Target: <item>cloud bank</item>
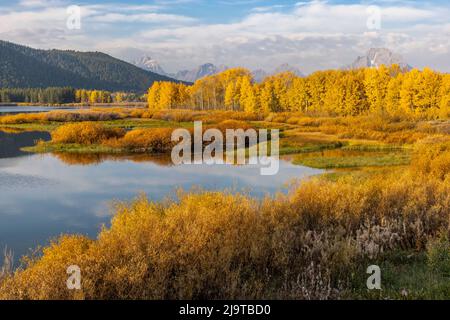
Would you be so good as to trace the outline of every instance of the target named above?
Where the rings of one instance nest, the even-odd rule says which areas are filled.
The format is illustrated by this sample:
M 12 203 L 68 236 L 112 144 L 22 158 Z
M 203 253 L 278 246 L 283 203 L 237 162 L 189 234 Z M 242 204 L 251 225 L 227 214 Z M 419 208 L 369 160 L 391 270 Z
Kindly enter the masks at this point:
M 207 62 L 232 66 L 242 65 L 253 69 L 260 68 L 268 69 L 282 63 L 289 63 L 308 73 L 319 69 L 336 68 L 349 63 L 358 55 L 362 55 L 371 47 L 386 47 L 403 55 L 410 64 L 419 67 L 428 66 L 446 72 L 450 72 L 450 5 L 438 2 L 418 3 L 407 1 L 380 1 L 376 3 L 339 3 L 319 1 L 298 2 L 294 4 L 261 6 L 262 1 L 254 1 L 255 5 L 238 19 L 229 19 L 225 22 L 208 21 L 174 9 L 191 1 L 201 4 L 200 0 L 156 1 L 152 5 L 121 3 L 101 4 L 89 3 L 81 6 L 82 26 L 80 30 L 69 30 L 66 26 L 68 1 L 60 0 L 47 1 L 41 0 L 24 0 L 18 4 L 0 9 L 0 39 L 43 48 L 58 48 L 105 51 L 126 58 L 145 53 L 150 54 L 159 61 L 168 72 Z M 373 19 L 377 20 L 375 24 L 370 24 Z

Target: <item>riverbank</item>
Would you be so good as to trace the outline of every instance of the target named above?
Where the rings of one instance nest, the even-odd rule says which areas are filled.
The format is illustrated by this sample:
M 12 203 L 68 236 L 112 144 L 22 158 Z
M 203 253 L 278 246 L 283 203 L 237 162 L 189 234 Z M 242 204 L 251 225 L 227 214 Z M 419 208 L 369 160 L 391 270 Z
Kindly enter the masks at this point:
M 220 127 L 234 129 L 239 127 L 246 128 L 280 129 L 280 156 L 295 155 L 294 163 L 322 169 L 391 166 L 402 166 L 410 163 L 415 144 L 444 142 L 449 140 L 450 121 L 393 120 L 370 117 L 328 118 L 311 118 L 285 114 L 263 119 L 255 115 L 236 112 L 198 112 L 175 110 L 152 112 L 142 109 L 106 108 L 108 109 L 94 108 L 93 109 L 65 112 L 61 111 L 42 114 L 31 114 L 0 117 L 0 127 L 21 130 L 41 130 L 53 132 L 61 127 L 69 126 L 65 133 L 77 137 L 81 136 L 78 130 L 84 126 L 73 125 L 86 121 L 91 121 L 91 126 L 96 126 L 99 131 L 110 129 L 122 129 L 123 136 L 112 139 L 106 138 L 100 141 L 92 141 L 87 144 L 79 141 L 50 141 L 26 148 L 28 152 L 113 153 L 145 153 L 160 152 L 160 146 L 155 151 L 153 145 L 168 145 L 167 152 L 172 145 L 170 140 L 171 132 L 168 128 L 193 128 L 193 121 L 202 121 L 209 128 Z M 161 136 L 161 132 L 165 132 L 165 136 Z M 127 138 L 122 140 L 127 132 Z

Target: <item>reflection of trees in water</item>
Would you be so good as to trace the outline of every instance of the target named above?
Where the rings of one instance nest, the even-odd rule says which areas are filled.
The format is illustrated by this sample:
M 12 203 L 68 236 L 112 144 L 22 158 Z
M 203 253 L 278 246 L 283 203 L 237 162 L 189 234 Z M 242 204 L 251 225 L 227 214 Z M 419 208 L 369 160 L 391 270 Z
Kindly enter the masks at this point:
M 170 155 L 160 155 L 138 154 L 130 154 L 126 155 L 122 154 L 89 153 L 52 153 L 52 155 L 59 159 L 64 163 L 68 165 L 85 165 L 83 166 L 99 164 L 105 161 L 130 161 L 138 163 L 149 162 L 153 163 L 160 166 L 171 166 L 172 163 Z
M 27 130 L 19 128 L 3 127 L 1 127 L 0 130 L 1 133 L 10 134 L 19 134 L 28 131 L 34 131 L 32 130 Z

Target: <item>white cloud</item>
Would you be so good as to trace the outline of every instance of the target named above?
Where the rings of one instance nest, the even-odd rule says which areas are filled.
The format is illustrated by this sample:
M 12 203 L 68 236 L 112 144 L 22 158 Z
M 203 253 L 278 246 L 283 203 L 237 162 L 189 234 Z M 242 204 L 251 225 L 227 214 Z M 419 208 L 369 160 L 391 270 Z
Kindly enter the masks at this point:
M 194 22 L 195 19 L 188 17 L 176 15 L 168 14 L 153 13 L 135 14 L 111 13 L 107 13 L 109 14 L 100 15 L 90 18 L 89 22 L 93 23 L 97 22 L 106 23 L 114 23 L 121 22 L 128 23 L 132 22 L 151 23 L 165 23 L 169 22 L 174 23 L 183 23 Z

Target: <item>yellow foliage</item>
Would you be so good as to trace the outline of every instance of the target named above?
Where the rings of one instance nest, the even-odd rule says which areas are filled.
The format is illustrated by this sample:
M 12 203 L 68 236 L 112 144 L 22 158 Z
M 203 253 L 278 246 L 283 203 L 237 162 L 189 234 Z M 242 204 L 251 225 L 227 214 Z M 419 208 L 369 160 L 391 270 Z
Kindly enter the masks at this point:
M 128 132 L 122 137 L 118 139 L 112 140 L 106 142 L 107 145 L 132 151 L 134 152 L 139 151 L 143 152 L 160 153 L 170 152 L 172 149 L 174 144 L 171 140 L 173 129 L 167 128 L 157 128 L 155 129 L 136 129 Z
M 61 126 L 54 130 L 51 134 L 53 143 L 93 144 L 101 143 L 106 141 L 110 139 L 122 137 L 125 133 L 123 129 L 111 128 L 107 128 L 100 123 L 90 122 L 83 122 L 79 123 L 75 123 L 67 124 Z
M 153 109 L 182 108 L 206 110 L 237 110 L 267 114 L 271 112 L 302 112 L 311 115 L 334 116 L 352 116 L 368 114 L 382 115 L 386 113 L 395 116 L 415 117 L 427 119 L 448 118 L 449 106 L 448 76 L 439 73 L 426 68 L 422 71 L 416 69 L 406 72 L 397 65 L 387 67 L 382 65 L 378 68 L 370 68 L 355 70 L 330 70 L 316 72 L 304 78 L 300 78 L 289 72 L 282 73 L 268 77 L 260 84 L 254 82 L 249 71 L 244 69 L 233 69 L 196 81 L 192 86 L 188 86 L 167 82 L 156 82 L 149 91 L 149 107 Z

